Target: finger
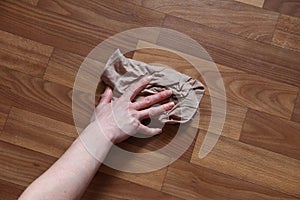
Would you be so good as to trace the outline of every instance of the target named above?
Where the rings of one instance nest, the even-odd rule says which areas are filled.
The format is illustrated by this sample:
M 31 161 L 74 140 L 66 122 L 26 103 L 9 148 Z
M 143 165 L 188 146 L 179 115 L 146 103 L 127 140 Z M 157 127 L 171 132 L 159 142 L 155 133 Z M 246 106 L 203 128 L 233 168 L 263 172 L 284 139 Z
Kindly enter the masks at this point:
M 125 95 L 127 99 L 133 100 L 138 93 L 143 90 L 152 79 L 152 77 L 151 76 L 147 76 L 142 78 L 137 82 L 131 85 L 126 91 L 124 95 Z
M 170 102 L 156 107 L 152 107 L 138 112 L 139 119 L 141 120 L 155 116 L 156 116 L 164 112 L 173 108 L 174 106 L 174 102 Z
M 112 98 L 112 89 L 110 87 L 106 87 L 105 91 L 104 92 L 101 96 L 101 98 L 98 106 L 104 105 L 105 104 L 110 103 L 110 102 Z
M 133 103 L 133 107 L 138 110 L 143 109 L 141 108 L 146 108 L 150 106 L 167 98 L 171 96 L 172 95 L 172 91 L 170 90 L 165 90 L 153 95 L 149 96 L 146 97 Z
M 161 133 L 162 131 L 162 129 L 158 128 L 150 128 L 142 124 L 141 124 L 138 129 L 138 132 L 143 134 L 146 135 L 153 136 Z

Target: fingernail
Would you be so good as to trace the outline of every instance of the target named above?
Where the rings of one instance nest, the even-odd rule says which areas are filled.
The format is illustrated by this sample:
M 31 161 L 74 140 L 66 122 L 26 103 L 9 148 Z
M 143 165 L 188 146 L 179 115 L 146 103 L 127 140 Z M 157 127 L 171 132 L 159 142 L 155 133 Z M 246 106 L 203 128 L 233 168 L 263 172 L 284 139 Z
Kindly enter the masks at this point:
M 147 80 L 151 81 L 153 78 L 152 74 L 151 76 L 150 74 L 148 77 L 147 75 Z
M 174 102 L 170 102 L 169 101 L 168 106 L 172 107 L 176 104 Z

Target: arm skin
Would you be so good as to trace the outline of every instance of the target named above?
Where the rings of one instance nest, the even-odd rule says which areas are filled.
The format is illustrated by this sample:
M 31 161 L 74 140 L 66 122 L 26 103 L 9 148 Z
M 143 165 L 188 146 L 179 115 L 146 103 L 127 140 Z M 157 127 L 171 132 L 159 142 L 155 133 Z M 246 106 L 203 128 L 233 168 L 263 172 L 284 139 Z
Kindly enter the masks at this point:
M 150 135 L 160 134 L 161 130 L 146 127 L 139 123 L 138 122 L 136 127 L 129 127 L 130 133 L 122 131 L 117 124 L 106 125 L 106 121 L 112 121 L 111 119 L 107 119 L 109 115 L 106 113 L 102 115 L 101 110 L 109 111 L 113 112 L 113 109 L 117 109 L 118 114 L 126 112 L 129 116 L 134 116 L 137 121 L 163 112 L 172 108 L 175 104 L 169 103 L 153 108 L 146 108 L 167 98 L 172 94 L 169 90 L 163 91 L 159 93 L 145 98 L 133 103 L 130 101 L 151 81 L 151 77 L 146 77 L 129 87 L 125 94 L 117 101 L 117 106 L 111 105 L 112 92 L 110 88 L 107 88 L 101 98 L 100 102 L 95 111 L 96 113 L 96 119 L 89 124 L 81 134 L 87 140 L 94 140 L 95 136 L 97 136 L 97 149 L 98 149 L 96 157 L 89 152 L 87 150 L 81 139 L 78 137 L 64 154 L 45 172 L 32 183 L 28 187 L 18 199 L 24 200 L 55 199 L 80 199 L 92 179 L 98 170 L 101 164 L 101 160 L 103 161 L 114 143 L 120 142 L 126 139 L 132 135 L 137 131 Z M 123 108 L 126 102 L 128 106 L 127 110 L 123 110 L 117 107 Z M 104 125 L 100 123 L 104 121 Z

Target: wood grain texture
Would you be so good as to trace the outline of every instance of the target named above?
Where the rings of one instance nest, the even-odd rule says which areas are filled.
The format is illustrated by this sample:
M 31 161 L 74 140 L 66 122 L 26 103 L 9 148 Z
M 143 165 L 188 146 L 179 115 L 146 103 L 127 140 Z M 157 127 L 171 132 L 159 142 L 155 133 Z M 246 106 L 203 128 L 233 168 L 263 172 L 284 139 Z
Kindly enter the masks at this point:
M 4 67 L 0 67 L 0 85 L 3 85 L 5 87 L 1 87 L 0 97 L 0 103 L 7 105 L 12 105 L 19 108 L 41 114 L 54 119 L 60 120 L 69 124 L 73 124 L 73 118 L 71 108 L 72 104 L 71 99 L 72 89 L 52 82 L 45 81 L 42 79 L 33 77 Z
M 247 113 L 240 139 L 240 141 L 254 146 L 259 147 L 291 157 L 300 160 L 300 145 L 299 147 L 300 139 L 300 124 L 287 120 L 286 120 L 266 114 L 255 111 L 250 109 Z
M 274 11 L 279 12 L 283 14 L 294 16 L 296 17 L 300 17 L 300 2 L 297 0 L 265 0 L 263 7 L 263 8 Z
M 281 14 L 278 20 L 277 24 L 276 29 L 287 32 L 293 34 L 299 34 L 300 28 L 300 19 L 295 17 L 293 17 L 286 15 Z
M 64 51 L 65 50 L 55 49 L 49 61 L 49 63 L 46 71 L 43 78 L 50 81 L 64 85 L 68 87 L 73 88 L 74 83 L 78 70 L 79 69 L 81 64 L 84 60 L 84 57 L 79 55 Z
M 155 190 L 127 181 L 110 176 L 100 173 L 98 173 L 94 178 L 82 199 L 88 199 L 86 200 L 97 199 L 117 200 L 126 199 L 145 199 L 149 200 L 158 199 L 181 199 L 171 195 Z
M 30 5 L 37 6 L 39 0 L 21 0 L 21 2 L 26 3 Z
M 300 53 L 279 48 L 272 45 L 260 43 L 260 42 L 242 39 L 233 35 L 211 29 L 197 23 L 194 23 L 171 16 L 167 16 L 164 23 L 164 27 L 174 29 L 190 36 L 198 42 L 205 48 L 216 63 L 240 70 L 263 77 L 298 86 L 300 85 L 300 71 L 299 67 L 300 57 Z M 165 34 L 163 34 L 164 37 L 159 37 L 159 44 L 166 47 L 176 49 L 179 45 L 187 54 L 194 55 L 197 50 L 194 46 L 186 46 L 185 41 L 177 41 L 176 38 L 169 37 Z
M 8 182 L 9 181 L 0 180 L 0 196 L 2 199 L 9 200 L 13 200 L 18 199 L 18 198 L 21 194 L 25 188 L 26 187 L 22 186 Z
M 195 200 L 202 199 L 206 200 L 211 199 L 226 199 L 231 200 L 250 199 L 248 200 L 257 199 L 275 199 L 298 199 L 291 196 L 257 185 L 242 180 L 210 169 L 195 165 L 180 160 L 175 162 L 175 163 L 168 167 L 168 171 L 163 185 L 162 191 L 176 196 L 185 199 Z
M 72 143 L 77 136 L 76 130 L 74 126 L 45 117 L 26 111 L 18 109 L 13 107 L 10 113 L 5 127 L 0 137 L 1 140 L 39 152 L 48 155 L 52 156 L 57 158 L 61 156 L 64 152 Z
M 163 182 L 165 177 L 166 171 L 167 173 L 167 168 L 163 168 L 159 170 L 148 173 L 144 173 L 138 174 L 122 172 L 118 170 L 113 169 L 104 165 L 100 167 L 100 172 L 125 180 L 150 188 L 160 191 L 162 187 Z
M 30 150 L 14 145 L 1 141 L 0 142 L 0 166 L 1 168 L 0 179 L 11 183 L 26 187 L 35 179 L 45 171 L 54 163 L 56 159 L 52 157 Z
M 157 0 L 142 0 L 142 6 L 149 8 L 174 16 L 201 24 L 210 27 L 217 29 L 223 32 L 231 33 L 237 35 L 247 38 L 261 41 L 270 42 L 272 37 L 278 15 L 277 13 L 261 10 L 255 7 L 246 5 L 241 6 L 240 2 L 230 1 L 216 1 L 212 0 L 194 1 L 190 0 L 186 1 L 174 0 L 161 1 Z
M 300 178 L 299 147 L 300 98 L 299 94 L 300 82 L 299 19 L 290 15 L 298 16 L 298 1 L 286 0 L 266 0 L 265 7 L 272 4 L 275 9 L 268 10 L 259 8 L 263 0 L 220 0 L 185 1 L 173 0 L 159 1 L 139 0 L 129 1 L 115 0 L 107 1 L 85 0 L 6 0 L 0 2 L 0 132 L 0 199 L 16 199 L 25 187 L 52 165 L 76 137 L 72 112 L 72 92 L 75 77 L 82 62 L 89 52 L 98 44 L 114 34 L 134 28 L 142 27 L 161 26 L 179 31 L 193 38 L 207 50 L 212 58 L 202 57 L 195 63 L 206 70 L 202 77 L 186 60 L 167 51 L 152 49 L 128 52 L 127 56 L 150 63 L 160 63 L 186 74 L 206 84 L 203 77 L 212 73 L 210 69 L 205 68 L 213 59 L 223 79 L 213 78 L 211 91 L 206 91 L 199 109 L 200 115 L 200 124 L 193 120 L 185 126 L 184 134 L 179 137 L 184 141 L 188 140 L 192 132 L 196 138 L 179 159 L 168 167 L 151 173 L 139 174 L 124 173 L 102 165 L 82 199 L 250 199 L 299 199 Z M 145 35 L 135 34 L 127 35 L 108 44 L 90 59 L 86 64 L 98 66 L 103 64 L 115 49 L 120 48 L 122 52 L 130 48 L 141 47 L 148 43 L 172 48 L 180 46 L 190 58 L 201 52 L 184 40 L 154 31 Z M 219 82 L 224 81 L 227 99 L 227 112 L 222 135 L 215 147 L 204 159 L 199 159 L 198 154 L 212 114 L 210 98 L 217 100 L 221 99 Z M 178 130 L 179 125 L 166 125 L 162 134 L 146 139 L 133 137 L 117 146 L 131 152 L 142 153 L 158 150 L 171 142 Z M 85 101 L 86 91 L 100 79 L 92 79 L 90 75 L 98 74 L 91 70 L 84 78 L 93 80 L 80 89 L 80 105 L 84 108 L 98 100 L 103 89 L 103 84 L 99 82 L 95 97 Z M 163 155 L 159 154 L 160 158 L 167 159 L 183 145 L 178 144 Z M 210 140 L 215 137 L 214 130 L 208 134 Z M 218 117 L 221 109 L 217 108 L 216 113 Z
M 205 80 L 201 76 L 208 74 L 213 77 L 214 81 L 210 81 L 209 85 L 214 91 L 209 91 L 207 87 L 205 93 L 217 98 L 222 98 L 221 93 L 221 87 L 220 82 L 223 82 L 226 87 L 226 100 L 231 103 L 239 105 L 242 107 L 247 107 L 279 116 L 290 119 L 298 92 L 298 88 L 279 82 L 263 78 L 257 75 L 246 73 L 242 71 L 231 68 L 218 64 L 216 66 L 220 73 L 221 77 L 211 69 L 212 63 L 198 58 L 193 57 L 193 61 L 198 67 L 197 69 L 187 61 L 179 56 L 163 50 L 151 49 L 144 49 L 136 52 L 134 56 L 135 59 L 149 63 L 155 63 L 167 66 L 201 81 L 206 86 Z M 138 48 L 149 47 L 157 48 L 159 46 L 146 42 L 140 42 L 138 44 Z M 201 75 L 199 72 L 199 67 L 201 70 Z
M 84 84 L 77 84 L 76 89 L 82 91 L 87 92 L 91 89 L 91 85 L 95 85 L 99 81 L 101 72 L 97 70 L 104 69 L 105 64 L 101 63 L 101 62 L 72 53 L 64 51 L 65 50 L 55 49 L 49 61 L 48 66 L 43 78 L 50 81 L 67 86 L 68 87 L 73 88 L 78 71 L 81 67 L 81 76 L 79 76 L 77 81 L 84 81 Z M 94 70 L 89 71 L 85 70 L 88 65 L 90 70 L 92 67 Z M 95 75 L 99 72 L 99 77 Z
M 38 43 L 34 41 L 23 38 L 6 32 L 0 30 L 0 52 L 1 66 L 7 67 L 13 69 L 38 77 L 42 77 L 45 70 L 47 66 L 48 61 L 53 49 L 52 47 Z
M 136 28 L 142 26 L 159 26 L 162 22 L 164 15 L 132 4 L 119 3 L 125 6 L 121 9 L 131 10 L 131 13 L 119 10 L 114 11 L 117 7 L 113 4 L 109 5 L 109 1 L 105 1 L 100 4 L 100 0 L 94 3 L 90 1 L 80 1 L 80 4 L 70 5 L 74 1 L 71 1 L 67 4 L 69 9 L 76 9 L 70 11 L 74 12 L 74 16 L 65 16 L 51 11 L 26 5 L 19 2 L 11 0 L 11 1 L 0 1 L 0 7 L 2 11 L 0 14 L 1 19 L 0 24 L 3 30 L 55 47 L 85 56 L 97 45 L 106 38 L 119 32 L 132 28 Z M 112 48 L 116 48 L 122 46 L 136 46 L 132 44 L 138 40 L 132 35 L 130 37 L 126 37 L 127 40 L 119 40 L 117 44 L 111 44 Z M 122 21 L 129 18 L 130 23 L 123 23 Z M 157 37 L 155 35 L 149 35 L 151 39 Z M 140 16 L 140 21 L 134 20 Z M 114 15 L 116 19 L 111 20 Z M 88 16 L 80 16 L 86 14 Z M 105 17 L 101 15 L 105 13 Z M 86 21 L 82 20 L 86 17 Z M 75 18 L 80 19 L 80 20 L 73 19 Z
M 300 19 L 298 18 L 285 15 L 280 15 L 273 37 L 272 42 L 272 44 L 288 49 L 294 50 L 299 52 L 300 50 Z
M 74 126 L 36 114 L 13 107 L 11 111 L 5 127 L 0 136 L 0 140 L 38 152 L 58 159 L 72 143 L 77 136 L 77 132 Z M 103 166 L 100 171 L 114 176 L 152 188 L 160 190 L 166 171 L 166 169 L 159 170 L 152 173 L 138 174 L 134 174 L 122 172 Z M 127 149 L 130 148 L 127 144 Z M 140 148 L 134 148 L 139 150 Z
M 10 106 L 5 105 L 1 104 L 0 105 L 0 130 L 2 130 L 6 122 L 8 115 L 8 114 L 10 110 Z
M 286 193 L 293 196 L 300 197 L 299 189 L 300 185 L 300 161 L 283 155 L 247 144 L 221 136 L 211 152 L 207 156 L 202 159 L 199 158 L 198 154 L 205 135 L 204 131 L 200 131 L 196 143 L 192 157 L 191 162 L 197 165 L 212 169 L 238 178 L 243 180 Z M 217 136 L 212 133 L 208 133 L 207 137 L 211 139 Z
M 157 25 L 161 25 L 164 14 L 136 5 L 119 0 L 105 1 L 90 1 L 86 0 L 82 1 L 78 0 L 39 0 L 38 7 L 48 11 L 54 12 L 63 15 L 68 16 L 71 18 L 101 27 L 105 27 L 110 30 L 116 31 L 125 30 L 131 27 L 136 27 L 140 25 L 149 26 L 156 24 Z
M 262 8 L 264 3 L 264 0 L 234 0 L 236 1 L 247 4 Z
M 242 128 L 245 118 L 247 110 L 247 108 L 245 107 L 239 106 L 235 104 L 226 102 L 226 115 L 225 120 L 221 134 L 225 137 L 228 137 L 237 140 L 239 139 Z M 218 106 L 218 105 L 222 105 L 220 100 L 216 99 L 216 98 L 205 95 L 204 95 L 200 105 L 200 122 L 199 124 L 195 124 L 192 122 L 191 126 L 195 127 L 199 127 L 200 129 L 208 131 L 208 128 L 211 122 L 211 118 L 213 113 L 217 116 L 221 115 L 223 110 L 222 107 Z M 214 107 L 214 110 L 212 110 L 211 102 L 211 98 L 213 98 L 217 102 L 217 107 Z M 219 133 L 219 131 L 212 128 L 211 132 L 217 134 Z
M 1 170 L 0 177 L 1 183 L 9 182 L 5 185 L 4 192 L 11 187 L 13 187 L 10 191 L 15 193 L 9 195 L 9 199 L 21 192 L 20 189 L 23 189 L 27 186 L 47 169 L 55 162 L 56 158 L 14 145 L 0 141 L 0 166 Z M 84 199 L 122 199 L 130 197 L 134 199 L 147 198 L 152 199 L 155 197 L 169 199 L 179 199 L 172 196 L 149 188 L 108 175 L 105 175 L 101 173 L 97 173 L 87 190 L 83 198 Z
M 272 41 L 272 44 L 274 44 L 278 46 L 297 51 L 300 51 L 300 36 L 298 35 L 291 34 L 283 31 L 277 30 L 275 30 Z
M 297 99 L 297 100 L 295 104 L 295 105 L 292 117 L 291 119 L 296 122 L 300 123 L 300 92 Z

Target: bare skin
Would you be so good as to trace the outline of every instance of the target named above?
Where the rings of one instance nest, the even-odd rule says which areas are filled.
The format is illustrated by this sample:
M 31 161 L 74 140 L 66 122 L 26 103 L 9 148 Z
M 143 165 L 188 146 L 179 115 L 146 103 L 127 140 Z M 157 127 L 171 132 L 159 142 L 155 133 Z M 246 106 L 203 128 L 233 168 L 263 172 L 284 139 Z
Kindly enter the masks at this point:
M 95 110 L 94 119 L 85 129 L 81 134 L 81 138 L 78 137 L 63 155 L 45 172 L 32 183 L 27 188 L 20 197 L 20 199 L 38 199 L 80 199 L 92 179 L 98 170 L 113 144 L 123 141 L 137 132 L 149 135 L 155 135 L 161 133 L 161 129 L 153 128 L 149 128 L 141 124 L 140 120 L 156 115 L 171 109 L 175 105 L 172 103 L 167 103 L 155 108 L 148 108 L 148 107 L 169 97 L 172 93 L 168 90 L 163 91 L 140 100 L 133 103 L 131 102 L 138 93 L 151 81 L 151 77 L 145 77 L 129 87 L 127 91 L 115 102 L 111 102 L 112 96 L 112 91 L 109 87 L 104 92 L 98 105 Z M 93 149 L 88 152 L 87 149 Z M 97 142 L 95 148 L 95 141 Z

